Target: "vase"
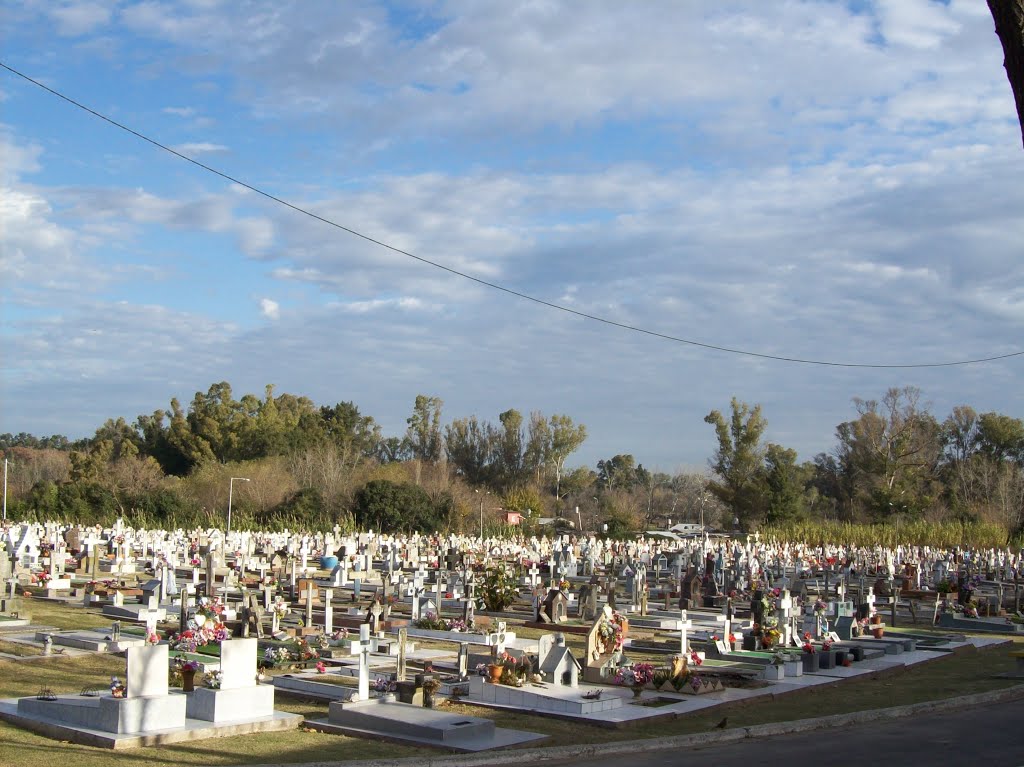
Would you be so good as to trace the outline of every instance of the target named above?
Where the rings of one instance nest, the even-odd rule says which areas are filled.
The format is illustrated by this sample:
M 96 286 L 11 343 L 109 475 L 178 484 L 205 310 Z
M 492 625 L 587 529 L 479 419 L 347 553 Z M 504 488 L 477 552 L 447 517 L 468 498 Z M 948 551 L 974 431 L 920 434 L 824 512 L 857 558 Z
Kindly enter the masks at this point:
M 489 681 L 494 684 L 499 684 L 500 682 L 503 671 L 503 667 L 501 665 L 493 664 L 488 665 Z
M 872 626 L 871 631 L 874 638 L 879 639 L 883 637 L 884 633 L 884 627 L 876 627 Z M 871 623 L 874 624 L 881 624 L 881 616 L 876 615 L 872 616 Z
M 428 693 L 424 691 L 423 696 L 423 707 L 430 709 L 434 708 L 435 699 L 434 697 L 434 693 Z
M 643 690 L 645 686 L 636 684 L 631 686 L 632 693 L 634 698 L 640 698 Z
M 190 692 L 194 691 L 195 687 L 194 685 L 196 672 L 195 669 L 182 669 L 182 690 L 185 692 Z

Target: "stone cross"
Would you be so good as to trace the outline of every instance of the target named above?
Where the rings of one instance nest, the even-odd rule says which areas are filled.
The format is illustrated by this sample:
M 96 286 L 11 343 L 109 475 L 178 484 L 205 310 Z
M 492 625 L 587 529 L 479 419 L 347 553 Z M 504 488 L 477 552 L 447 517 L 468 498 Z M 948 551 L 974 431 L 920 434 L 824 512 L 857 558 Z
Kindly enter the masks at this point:
M 531 567 L 528 571 L 529 584 L 531 588 L 534 588 L 537 584 L 539 577 L 539 570 L 535 561 L 531 566 Z
M 370 639 L 370 628 L 368 624 L 361 624 L 359 640 L 350 642 L 350 654 L 359 656 L 358 674 L 359 672 L 357 700 L 369 700 L 369 657 L 373 644 Z
M 327 588 L 324 592 L 324 633 L 328 635 L 333 634 L 333 608 L 332 603 L 333 593 L 333 589 Z
M 312 581 L 306 583 L 305 606 L 305 626 L 312 627 L 313 623 L 313 604 L 316 592 L 317 591 Z
M 693 628 L 693 621 L 688 619 L 686 610 L 682 610 L 680 619 L 676 621 L 676 629 L 680 631 L 680 654 L 686 658 L 688 653 L 688 631 Z
M 497 631 L 488 634 L 488 643 L 491 647 L 493 657 L 499 656 L 505 652 L 506 632 L 506 623 L 503 621 L 499 621 L 497 627 Z
M 398 630 L 398 641 L 399 645 L 398 649 L 397 672 L 396 676 L 398 681 L 405 681 L 406 673 L 406 656 L 407 628 L 403 627 Z

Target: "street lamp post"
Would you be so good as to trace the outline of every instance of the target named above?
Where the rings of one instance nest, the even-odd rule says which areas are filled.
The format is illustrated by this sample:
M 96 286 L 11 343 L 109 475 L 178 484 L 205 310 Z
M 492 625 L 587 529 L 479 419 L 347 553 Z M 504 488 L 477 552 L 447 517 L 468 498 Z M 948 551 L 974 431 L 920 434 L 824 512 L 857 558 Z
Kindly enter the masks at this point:
M 7 484 L 8 464 L 8 460 L 5 456 L 4 461 L 3 495 L 3 522 L 6 523 L 7 517 Z
M 489 490 L 482 494 L 478 488 L 474 491 L 480 496 L 479 509 L 479 517 L 480 539 L 482 544 L 484 537 L 484 504 L 485 496 L 490 495 Z
M 227 512 L 227 532 L 225 538 L 225 546 L 227 542 L 226 538 L 230 535 L 231 529 L 231 517 L 233 493 L 233 482 L 237 480 L 240 481 L 250 482 L 250 478 L 238 477 L 231 477 L 229 483 L 229 500 Z

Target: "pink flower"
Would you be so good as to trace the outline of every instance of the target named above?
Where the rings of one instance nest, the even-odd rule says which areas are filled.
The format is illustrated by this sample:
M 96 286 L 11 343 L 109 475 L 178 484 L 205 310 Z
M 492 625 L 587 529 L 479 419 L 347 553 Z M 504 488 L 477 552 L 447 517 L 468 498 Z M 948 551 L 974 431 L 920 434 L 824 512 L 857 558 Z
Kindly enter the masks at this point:
M 323 661 L 318 661 L 316 665 L 316 669 L 318 673 L 326 673 L 326 667 Z

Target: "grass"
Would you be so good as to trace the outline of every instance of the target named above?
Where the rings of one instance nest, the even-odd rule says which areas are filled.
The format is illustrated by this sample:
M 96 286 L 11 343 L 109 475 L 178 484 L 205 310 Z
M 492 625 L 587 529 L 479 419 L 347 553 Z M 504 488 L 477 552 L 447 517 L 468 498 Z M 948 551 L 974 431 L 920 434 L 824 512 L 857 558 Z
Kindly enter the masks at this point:
M 494 719 L 501 726 L 543 733 L 552 737 L 540 744 L 587 744 L 706 732 L 726 715 L 732 728 L 914 703 L 1006 688 L 1015 683 L 993 677 L 1016 667 L 1010 651 L 1024 648 L 1024 638 L 998 647 L 938 656 L 936 660 L 875 678 L 853 679 L 791 693 L 730 704 L 699 713 L 618 729 L 523 713 L 512 714 L 461 703 L 445 703 L 442 710 Z M 0 755 L 19 754 L 16 764 L 25 767 L 49 767 L 55 758 L 83 767 L 197 764 L 228 765 L 337 761 L 436 755 L 438 750 L 319 733 L 298 729 L 286 732 L 234 737 L 117 752 L 57 742 L 0 722 Z M 59 656 L 22 663 L 15 660 L 0 660 L 0 697 L 32 696 L 45 686 L 58 693 L 77 693 L 86 688 L 106 689 L 111 675 L 124 676 L 124 658 L 102 654 L 73 657 Z M 326 718 L 327 704 L 278 694 L 276 708 L 310 718 Z M 91 618 L 80 608 L 47 606 L 47 624 L 80 627 Z

